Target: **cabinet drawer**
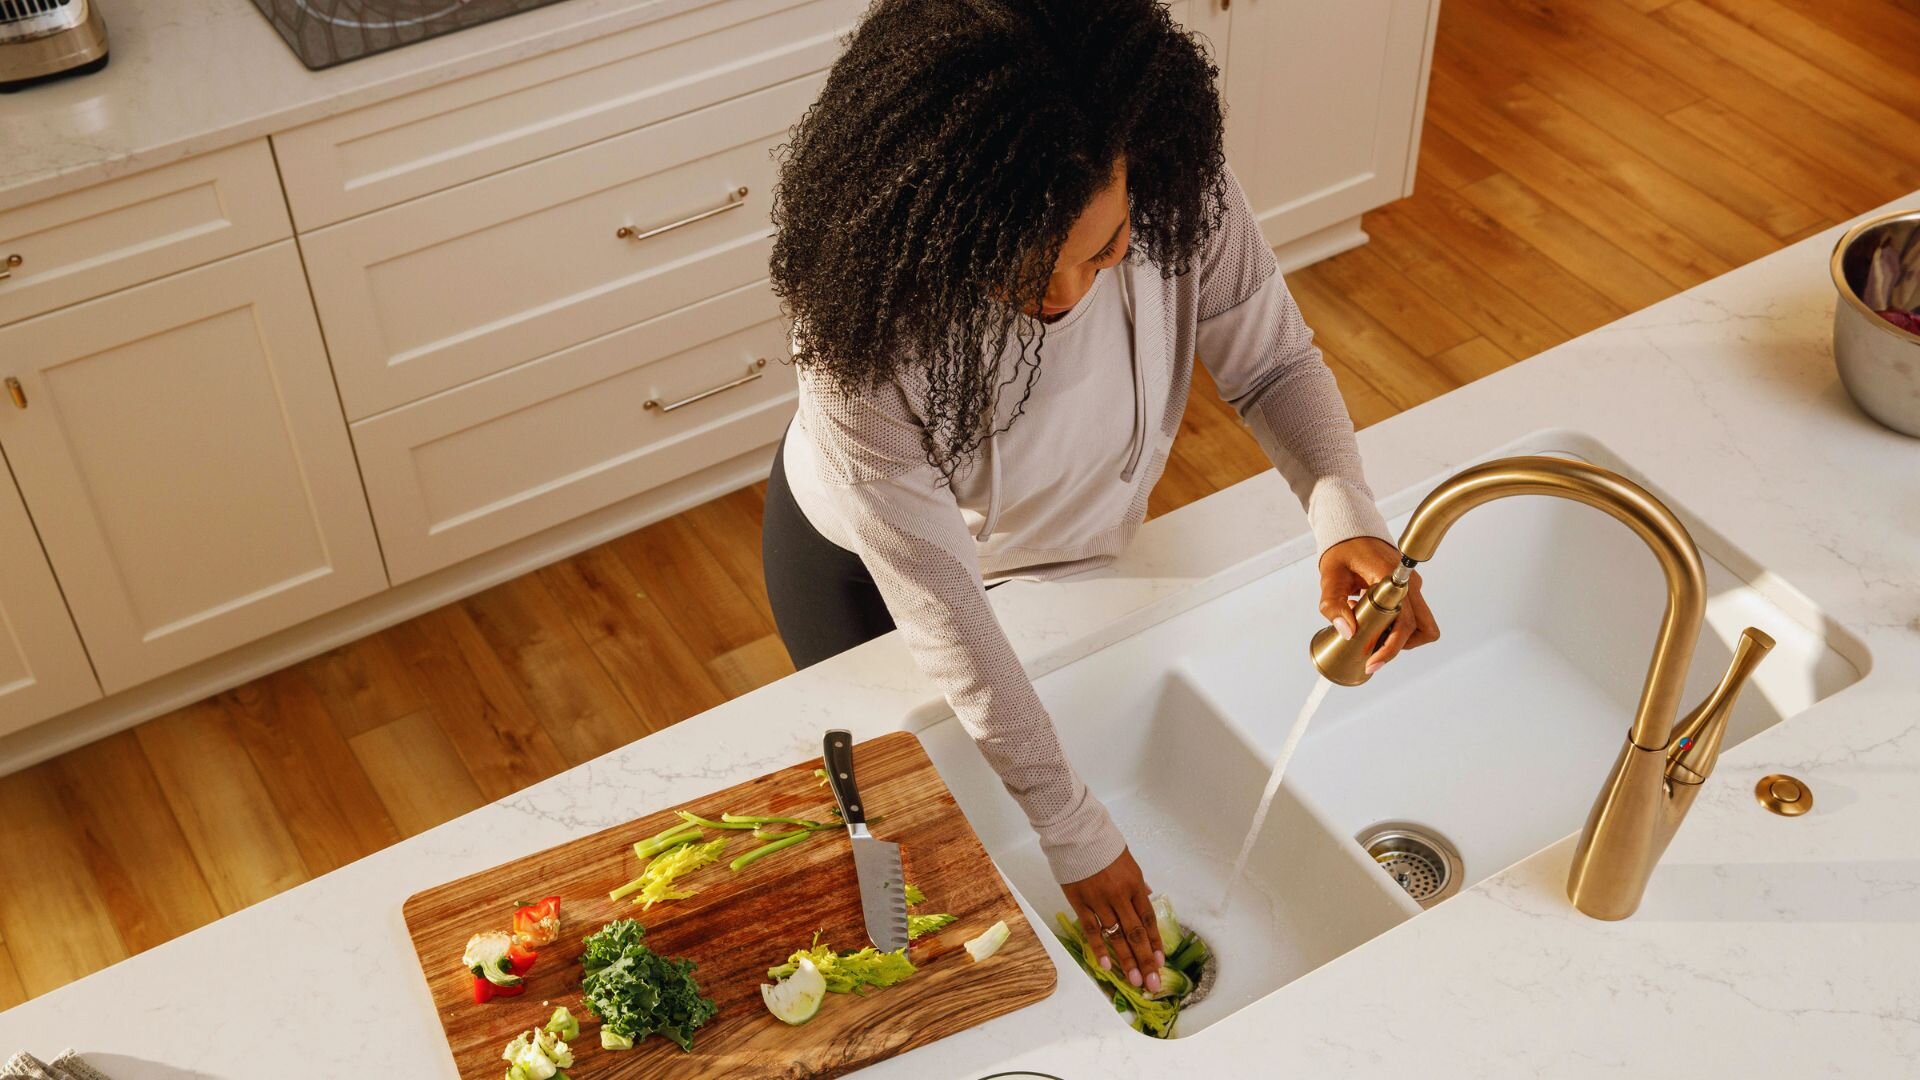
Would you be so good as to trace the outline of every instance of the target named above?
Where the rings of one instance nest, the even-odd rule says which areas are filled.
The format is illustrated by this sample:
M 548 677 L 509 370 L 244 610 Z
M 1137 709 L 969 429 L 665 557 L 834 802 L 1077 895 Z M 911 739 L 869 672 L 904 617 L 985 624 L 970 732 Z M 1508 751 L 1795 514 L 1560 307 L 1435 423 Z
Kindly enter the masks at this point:
M 26 406 L 0 408 L 0 440 L 105 692 L 118 691 L 329 611 L 385 587 L 378 551 L 294 243 L 286 241 L 0 329 L 0 374 L 18 378 Z
M 273 159 L 265 138 L 0 212 L 0 286 L 0 326 L 257 247 L 292 235 Z
M 776 169 L 770 152 L 817 94 L 825 74 L 815 74 L 534 164 L 309 234 L 301 241 L 347 415 L 356 420 L 755 281 L 765 275 L 771 242 L 770 197 Z M 622 238 L 624 228 L 645 238 Z
M 274 136 L 295 218 L 303 232 L 443 189 L 830 66 L 866 0 L 725 0 L 673 18 L 324 120 Z
M 777 440 L 794 413 L 795 382 L 788 364 L 788 327 L 765 280 L 353 425 L 353 435 L 389 573 L 395 585 L 643 492 Z

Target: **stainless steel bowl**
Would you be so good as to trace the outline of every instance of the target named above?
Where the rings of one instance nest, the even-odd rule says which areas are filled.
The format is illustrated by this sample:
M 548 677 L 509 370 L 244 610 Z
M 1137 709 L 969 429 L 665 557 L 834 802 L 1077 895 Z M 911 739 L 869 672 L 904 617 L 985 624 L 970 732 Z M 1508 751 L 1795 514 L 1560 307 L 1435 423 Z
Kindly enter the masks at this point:
M 1920 228 L 1920 209 L 1883 215 L 1856 225 L 1841 237 L 1831 257 L 1831 274 L 1840 299 L 1836 305 L 1833 344 L 1835 360 L 1843 384 L 1860 408 L 1879 423 L 1909 436 L 1920 437 L 1920 336 L 1895 326 L 1869 308 L 1859 296 L 1865 285 L 1868 263 L 1879 240 L 1890 229 Z

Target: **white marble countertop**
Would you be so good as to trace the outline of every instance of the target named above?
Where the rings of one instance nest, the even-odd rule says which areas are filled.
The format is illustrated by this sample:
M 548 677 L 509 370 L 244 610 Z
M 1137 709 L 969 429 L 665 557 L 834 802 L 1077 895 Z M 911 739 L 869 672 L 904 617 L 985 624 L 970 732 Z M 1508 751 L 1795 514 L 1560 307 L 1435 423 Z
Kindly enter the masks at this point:
M 251 0 L 97 0 L 108 26 L 110 62 L 103 71 L 0 96 L 0 210 L 258 137 L 723 0 L 567 0 L 320 71 L 307 70 Z
M 1188 1038 L 1161 1044 L 1128 1031 L 1068 967 L 1051 999 L 863 1072 L 877 1078 L 972 1077 L 1018 1067 L 1069 1076 L 1615 1076 L 1895 1076 L 1920 1062 L 1920 691 L 1920 442 L 1875 426 L 1845 398 L 1828 356 L 1832 294 L 1825 263 L 1836 229 L 1367 430 L 1360 438 L 1377 491 L 1399 494 L 1492 449 L 1547 428 L 1597 436 L 1710 527 L 1797 588 L 1865 644 L 1874 658 L 1865 679 L 1727 752 L 1631 920 L 1605 924 L 1575 914 L 1562 894 L 1571 837 Z M 860 738 L 928 723 L 931 691 L 892 636 L 737 700 L 0 1015 L 0 1050 L 81 1048 L 117 1079 L 452 1077 L 452 1065 L 401 919 L 408 894 L 807 757 L 824 726 L 850 726 Z M 1149 523 L 1116 568 L 1082 580 L 996 589 L 995 604 L 1035 673 L 1052 670 L 1263 566 L 1280 565 L 1306 551 L 1304 520 L 1278 478 L 1268 474 Z M 1791 820 L 1759 812 L 1748 789 L 1754 776 L 1786 770 L 1808 781 L 1821 799 L 1813 814 Z M 313 979 L 317 950 L 341 979 Z

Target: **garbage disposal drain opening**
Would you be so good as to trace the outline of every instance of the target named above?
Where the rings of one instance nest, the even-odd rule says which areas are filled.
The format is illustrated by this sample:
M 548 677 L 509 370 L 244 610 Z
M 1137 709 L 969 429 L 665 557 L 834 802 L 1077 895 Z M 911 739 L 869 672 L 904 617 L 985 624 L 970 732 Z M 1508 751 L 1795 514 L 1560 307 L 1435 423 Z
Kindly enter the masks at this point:
M 1458 852 L 1446 839 L 1433 830 L 1410 822 L 1395 821 L 1376 824 L 1361 832 L 1356 839 L 1386 874 L 1423 908 L 1429 908 L 1459 891 L 1464 871 Z

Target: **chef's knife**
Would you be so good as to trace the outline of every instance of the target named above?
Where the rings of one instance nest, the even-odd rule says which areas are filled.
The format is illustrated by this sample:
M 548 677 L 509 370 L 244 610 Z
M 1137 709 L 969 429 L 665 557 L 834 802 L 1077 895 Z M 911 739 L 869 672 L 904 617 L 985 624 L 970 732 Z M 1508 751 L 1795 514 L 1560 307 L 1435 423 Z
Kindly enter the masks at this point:
M 866 929 L 873 945 L 884 952 L 904 949 L 909 943 L 904 878 L 898 844 L 876 840 L 867 829 L 865 810 L 855 781 L 851 732 L 835 728 L 826 732 L 823 748 L 824 768 L 850 834 Z

